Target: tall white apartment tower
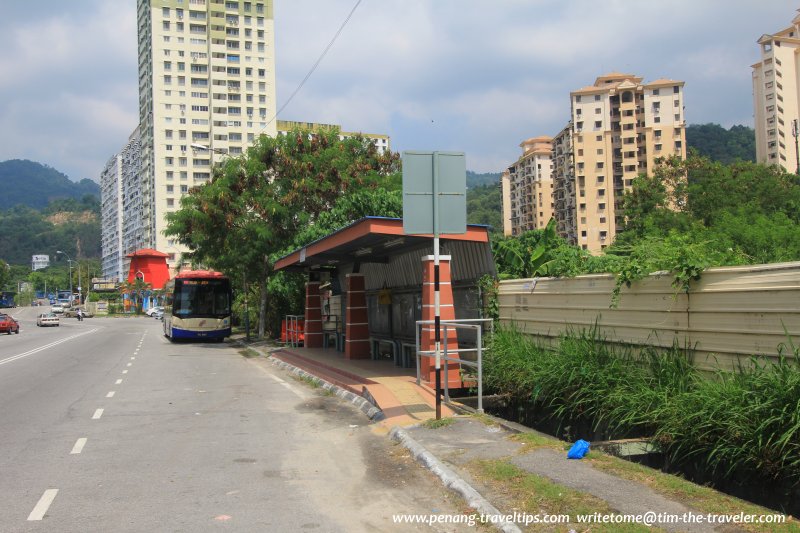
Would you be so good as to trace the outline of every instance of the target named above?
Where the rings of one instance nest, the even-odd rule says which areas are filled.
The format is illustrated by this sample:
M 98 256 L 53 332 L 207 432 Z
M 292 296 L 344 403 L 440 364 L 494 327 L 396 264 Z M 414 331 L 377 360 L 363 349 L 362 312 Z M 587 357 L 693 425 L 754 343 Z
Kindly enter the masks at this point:
M 101 238 L 103 258 L 102 263 L 103 277 L 122 282 L 127 274 L 128 261 L 126 255 L 144 246 L 143 221 L 143 199 L 141 189 L 142 178 L 141 169 L 140 135 L 138 127 L 131 135 L 127 143 L 121 152 L 111 157 L 105 167 L 100 177 L 101 193 L 101 211 L 102 221 Z
M 203 184 L 209 179 L 212 163 L 229 155 L 238 156 L 261 134 L 276 136 L 275 66 L 273 0 L 138 0 L 139 106 L 142 151 L 141 191 L 144 246 L 169 254 L 169 267 L 176 269 L 183 249 L 173 238 L 164 236 L 165 214 L 180 208 L 180 198 L 192 188 Z
M 776 33 L 762 35 L 758 41 L 762 59 L 752 67 L 757 162 L 773 165 L 779 165 L 789 172 L 798 172 L 797 142 L 798 126 L 793 126 L 800 118 L 800 86 L 797 81 L 800 74 L 800 14 L 792 20 L 791 26 Z

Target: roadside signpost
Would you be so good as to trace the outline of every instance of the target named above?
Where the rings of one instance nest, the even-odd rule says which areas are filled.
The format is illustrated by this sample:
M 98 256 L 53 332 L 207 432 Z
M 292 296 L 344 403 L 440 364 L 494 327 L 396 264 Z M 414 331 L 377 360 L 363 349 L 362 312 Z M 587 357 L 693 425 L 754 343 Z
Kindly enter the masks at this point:
M 466 234 L 466 166 L 464 153 L 456 152 L 420 151 L 406 151 L 402 153 L 403 173 L 403 225 L 405 234 L 433 234 L 434 266 L 434 300 L 436 419 L 441 419 L 441 347 L 439 273 L 440 257 L 439 240 L 440 234 Z

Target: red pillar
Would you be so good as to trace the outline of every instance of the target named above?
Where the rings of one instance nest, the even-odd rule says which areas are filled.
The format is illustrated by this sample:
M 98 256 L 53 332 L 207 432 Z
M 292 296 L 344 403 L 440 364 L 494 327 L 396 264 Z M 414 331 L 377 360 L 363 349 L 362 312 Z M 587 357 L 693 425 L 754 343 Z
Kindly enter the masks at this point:
M 451 255 L 440 256 L 439 278 L 440 282 L 440 317 L 442 321 L 455 319 L 455 313 L 451 279 L 450 263 Z M 423 257 L 422 320 L 434 321 L 435 315 L 434 296 L 435 292 L 434 279 L 434 255 Z M 430 383 L 435 383 L 435 356 L 423 356 L 420 361 L 422 377 Z M 420 341 L 420 349 L 426 351 L 435 349 L 435 329 L 432 324 L 428 326 L 423 326 Z M 447 367 L 449 387 L 456 388 L 462 387 L 459 370 L 460 364 L 450 362 Z M 447 345 L 448 351 L 458 349 L 457 334 L 455 328 L 447 328 Z M 444 326 L 440 334 L 442 355 L 444 353 L 445 337 Z M 458 353 L 449 353 L 447 357 L 458 358 Z M 444 380 L 444 362 L 442 362 L 442 380 Z
M 345 359 L 370 359 L 369 331 L 364 274 L 346 274 L 347 304 L 345 322 Z
M 321 348 L 323 343 L 321 313 L 320 282 L 306 282 L 306 289 L 305 315 L 304 336 L 304 347 L 309 348 Z

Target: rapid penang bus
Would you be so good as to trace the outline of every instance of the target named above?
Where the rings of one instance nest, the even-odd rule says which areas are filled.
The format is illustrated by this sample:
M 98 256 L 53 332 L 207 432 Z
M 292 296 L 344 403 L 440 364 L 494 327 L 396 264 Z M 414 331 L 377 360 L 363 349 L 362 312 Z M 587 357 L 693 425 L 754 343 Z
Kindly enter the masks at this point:
M 219 272 L 205 271 L 185 271 L 179 273 L 165 285 L 165 297 L 163 323 L 165 336 L 171 339 L 212 339 L 222 341 L 231 334 L 231 308 L 232 296 L 230 280 Z

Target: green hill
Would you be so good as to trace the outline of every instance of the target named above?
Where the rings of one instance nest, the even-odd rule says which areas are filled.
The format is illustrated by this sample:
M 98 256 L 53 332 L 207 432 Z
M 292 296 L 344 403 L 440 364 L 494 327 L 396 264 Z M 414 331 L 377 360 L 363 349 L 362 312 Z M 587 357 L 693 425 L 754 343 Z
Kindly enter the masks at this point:
M 0 210 L 0 226 L 3 230 L 0 234 L 0 259 L 12 265 L 29 265 L 32 255 L 44 254 L 50 255 L 52 260 L 57 250 L 64 250 L 74 259 L 101 258 L 100 202 L 95 196 L 87 195 L 80 200 L 69 199 L 55 201 L 42 211 L 26 206 L 19 206 L 6 210 Z
M 0 210 L 22 205 L 38 209 L 42 209 L 48 206 L 52 201 L 71 198 L 80 199 L 89 194 L 100 198 L 100 189 L 98 184 L 88 179 L 84 179 L 77 183 L 72 181 L 64 174 L 51 167 L 36 162 L 25 160 L 9 160 L 0 163 L 0 189 L 3 193 L 0 197 Z
M 694 124 L 686 127 L 686 138 L 688 147 L 695 150 L 701 155 L 725 164 L 730 164 L 737 160 L 754 162 L 756 157 L 755 138 L 755 132 L 752 128 L 741 125 L 734 125 L 728 130 L 716 124 L 711 123 L 707 124 Z
M 477 173 L 467 170 L 466 175 L 466 184 L 468 189 L 474 189 L 472 188 L 488 185 L 495 185 L 499 183 L 501 175 L 501 173 Z

